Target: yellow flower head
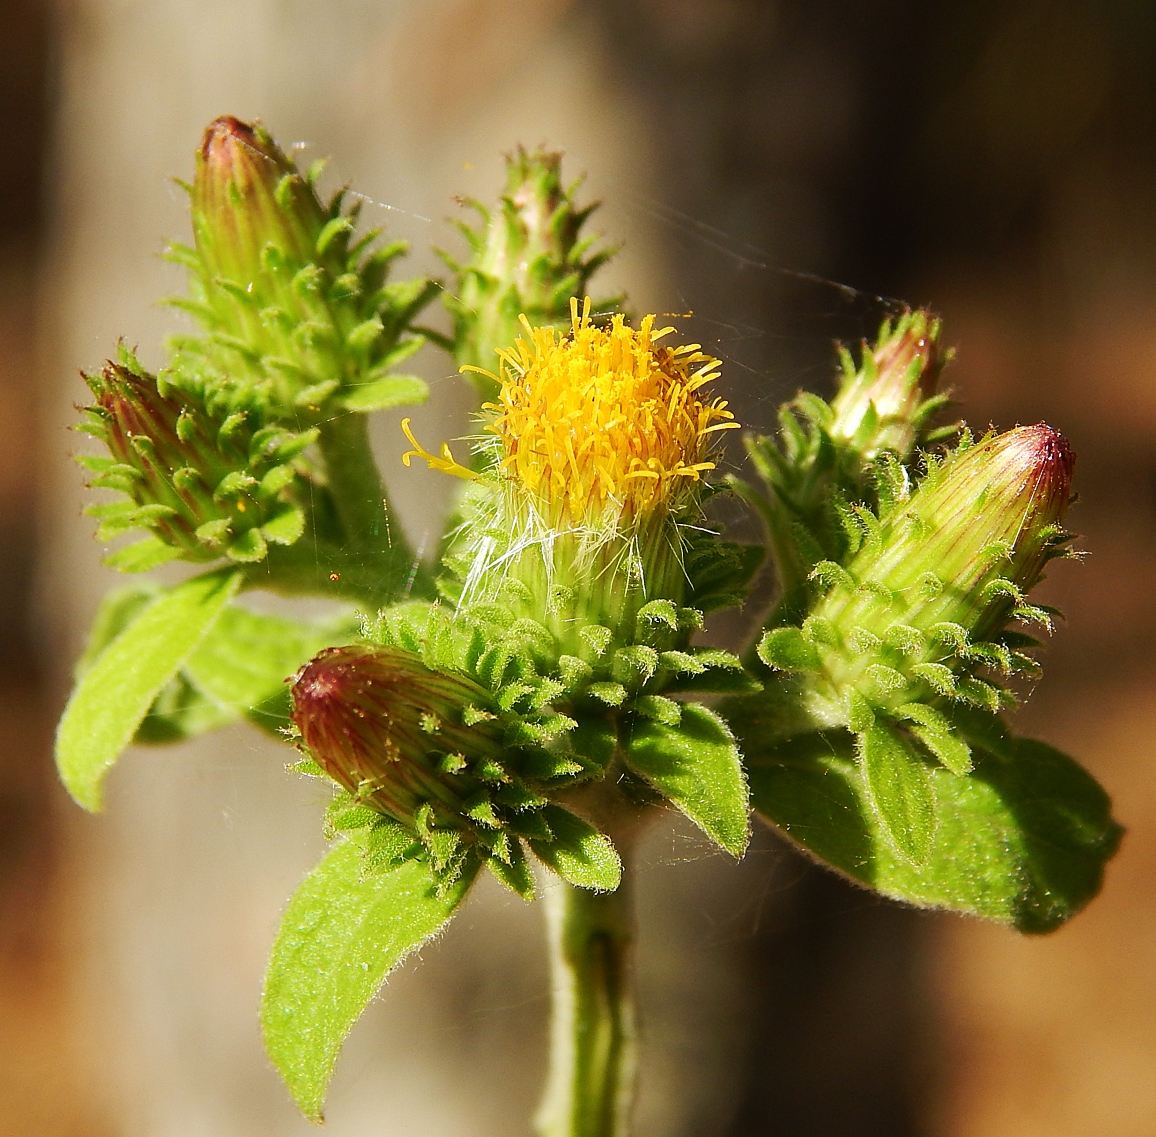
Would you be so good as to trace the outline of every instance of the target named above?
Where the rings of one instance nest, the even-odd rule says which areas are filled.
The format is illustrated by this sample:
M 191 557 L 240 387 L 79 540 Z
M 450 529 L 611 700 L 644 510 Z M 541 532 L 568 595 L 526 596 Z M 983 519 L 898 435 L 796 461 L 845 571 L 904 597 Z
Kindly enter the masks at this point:
M 628 521 L 676 506 L 684 491 L 716 465 L 710 458 L 711 434 L 738 426 L 723 400 L 703 398 L 702 388 L 718 376 L 720 362 L 700 351 L 697 344 L 669 347 L 657 343 L 674 329 L 654 330 L 654 315 L 645 316 L 636 332 L 617 314 L 608 328 L 590 323 L 588 299 L 580 313 L 577 300 L 572 301 L 572 330 L 562 335 L 550 327 L 533 328 L 522 318 L 528 335 L 502 354 L 499 403 L 486 405 L 495 416 L 485 429 L 496 435 L 501 444 L 500 470 L 528 490 L 545 518 L 559 527 L 587 525 L 611 512 Z

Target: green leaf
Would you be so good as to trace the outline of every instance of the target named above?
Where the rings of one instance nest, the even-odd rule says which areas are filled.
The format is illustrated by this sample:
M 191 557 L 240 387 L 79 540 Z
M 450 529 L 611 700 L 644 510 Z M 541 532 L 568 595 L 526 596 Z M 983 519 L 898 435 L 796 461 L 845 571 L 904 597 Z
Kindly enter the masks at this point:
M 816 648 L 804 635 L 799 627 L 787 626 L 768 630 L 757 645 L 758 656 L 767 666 L 782 671 L 818 671 L 821 665 L 820 657 Z
M 737 656 L 719 649 L 699 648 L 692 653 L 666 652 L 661 655 L 661 664 L 676 671 L 676 677 L 669 681 L 664 690 L 693 693 L 753 694 L 763 691 L 763 684 L 743 668 L 741 661 Z
M 414 376 L 396 375 L 358 385 L 349 393 L 344 395 L 341 401 L 346 410 L 365 413 L 403 406 L 423 404 L 428 398 L 429 390 L 424 380 Z
M 236 710 L 221 706 L 195 687 L 183 673 L 179 673 L 162 690 L 154 701 L 135 732 L 132 742 L 144 745 L 162 745 L 174 743 L 230 725 L 240 717 Z
M 877 719 L 859 737 L 861 758 L 869 801 L 876 809 L 880 822 L 901 854 L 917 864 L 925 861 L 933 841 L 936 824 L 934 791 L 928 767 L 899 735 Z
M 578 887 L 599 891 L 614 891 L 620 883 L 622 866 L 611 840 L 587 822 L 559 806 L 549 805 L 538 812 L 553 834 L 553 840 L 530 839 L 530 845 L 536 856 L 559 876 Z
M 221 570 L 191 579 L 158 596 L 108 646 L 81 679 L 67 705 L 57 732 L 56 755 L 60 776 L 75 800 L 87 810 L 100 810 L 102 778 L 126 746 L 157 695 L 204 638 L 241 585 L 241 573 Z
M 502 884 L 524 900 L 531 901 L 535 898 L 535 884 L 532 870 L 519 844 L 515 842 L 512 846 L 511 862 L 507 864 L 492 855 L 486 862 L 495 876 Z
M 278 544 L 288 546 L 293 544 L 302 536 L 305 526 L 305 514 L 299 507 L 290 506 L 283 509 L 261 527 L 261 533 L 266 540 Z
M 439 888 L 439 879 L 426 861 L 409 861 L 387 872 L 363 875 L 363 852 L 353 841 L 344 841 L 329 852 L 295 892 L 283 917 L 266 974 L 261 1015 L 266 1049 L 302 1113 L 311 1120 L 320 1120 L 323 1100 L 340 1047 L 352 1027 L 391 970 L 411 952 L 425 943 L 444 925 L 464 897 L 476 872 L 476 862 L 448 888 Z
M 246 715 L 255 725 L 274 732 L 286 723 L 289 709 L 289 691 L 286 681 L 305 663 L 324 647 L 347 641 L 354 629 L 337 626 L 325 627 L 304 624 L 280 617 L 256 614 L 231 605 L 189 659 L 185 671 L 197 688 L 221 706 Z
M 685 704 L 678 727 L 655 721 L 636 720 L 626 750 L 627 765 L 651 784 L 723 848 L 737 857 L 742 855 L 749 840 L 748 791 L 737 746 L 727 726 L 715 713 L 698 704 Z
M 180 551 L 170 546 L 156 537 L 148 537 L 119 549 L 103 558 L 104 563 L 115 570 L 126 573 L 136 573 L 149 571 L 180 556 Z
M 267 544 L 259 529 L 250 529 L 243 532 L 230 543 L 226 550 L 229 557 L 236 561 L 244 563 L 253 563 L 263 560 L 267 554 Z
M 135 584 L 114 589 L 104 596 L 94 618 L 89 634 L 88 641 L 75 669 L 75 676 L 78 680 L 92 665 L 103 651 L 140 613 L 159 592 L 156 584 Z
M 970 772 L 973 766 L 970 747 L 960 733 L 954 730 L 947 718 L 937 710 L 923 703 L 911 703 L 898 707 L 895 713 L 900 718 L 911 720 L 913 724 L 908 729 L 943 765 L 956 774 L 964 775 Z
M 917 866 L 897 852 L 868 802 L 861 768 L 855 759 L 853 736 L 842 731 L 801 736 L 760 753 L 756 721 L 747 748 L 756 755 L 748 768 L 755 810 L 815 857 L 886 896 L 921 907 L 971 913 L 1035 934 L 1054 930 L 1086 905 L 1100 889 L 1104 865 L 1116 851 L 1122 830 L 1110 816 L 1110 800 L 1095 780 L 1072 759 L 1038 741 L 1008 739 L 1006 759 L 977 749 L 974 773 L 961 777 L 941 768 L 930 769 L 939 823 L 925 863 Z

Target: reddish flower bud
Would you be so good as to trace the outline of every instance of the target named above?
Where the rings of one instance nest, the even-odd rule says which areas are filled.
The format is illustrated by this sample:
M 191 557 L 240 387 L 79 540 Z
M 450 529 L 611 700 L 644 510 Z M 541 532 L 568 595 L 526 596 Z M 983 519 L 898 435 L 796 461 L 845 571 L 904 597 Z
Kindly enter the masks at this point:
M 491 699 L 481 687 L 462 676 L 429 670 L 414 654 L 391 648 L 359 645 L 326 649 L 297 673 L 292 686 L 293 719 L 310 754 L 329 776 L 362 803 L 412 828 L 420 808 L 432 805 L 441 823 L 468 828 L 467 811 L 485 783 L 478 776 L 479 764 L 493 763 L 501 756 L 500 734 L 488 709 Z
M 266 246 L 272 246 L 282 259 L 299 267 L 315 260 L 316 241 L 329 216 L 309 184 L 260 124 L 249 125 L 231 116 L 223 116 L 210 123 L 198 153 L 192 200 L 197 249 L 210 276 L 221 276 L 247 289 L 265 273 Z
M 146 543 L 115 552 L 109 562 L 125 571 L 141 571 L 172 557 L 205 562 L 226 556 L 239 561 L 256 561 L 265 557 L 268 543 L 293 544 L 303 532 L 306 470 L 300 456 L 317 434 L 263 426 L 263 406 L 227 389 L 209 393 L 197 380 L 149 373 L 126 351 L 119 363 L 108 363 L 101 372 L 84 376 L 95 398 L 79 429 L 103 441 L 110 456 L 81 456 L 79 461 L 95 475 L 90 486 L 122 492 L 130 500 L 91 506 L 86 511 L 100 521 L 103 540 L 133 529 L 147 529 L 154 535 Z

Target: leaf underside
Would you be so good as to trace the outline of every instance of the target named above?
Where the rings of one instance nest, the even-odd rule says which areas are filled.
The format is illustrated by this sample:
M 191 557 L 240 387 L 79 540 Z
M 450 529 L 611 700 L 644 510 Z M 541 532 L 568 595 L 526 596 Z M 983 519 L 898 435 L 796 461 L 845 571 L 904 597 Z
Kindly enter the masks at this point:
M 133 736 L 157 696 L 209 632 L 241 585 L 241 573 L 235 570 L 219 570 L 186 581 L 152 599 L 104 649 L 83 674 L 65 710 L 57 732 L 56 757 L 61 778 L 77 803 L 93 812 L 101 808 L 103 778 Z
M 972 913 L 1032 933 L 1052 931 L 1081 909 L 1100 889 L 1104 865 L 1117 849 L 1122 830 L 1111 818 L 1109 798 L 1096 781 L 1075 761 L 1041 741 L 1014 739 L 1005 758 L 977 750 L 975 772 L 963 777 L 937 766 L 928 769 L 939 820 L 924 861 L 918 864 L 898 852 L 872 805 L 851 734 L 833 732 L 799 737 L 777 749 L 754 756 L 749 769 L 753 803 L 758 812 L 814 857 L 892 898 L 918 906 Z
M 409 861 L 385 873 L 363 875 L 363 850 L 353 842 L 345 841 L 333 848 L 297 889 L 284 914 L 266 974 L 261 1016 L 266 1049 L 303 1115 L 320 1121 L 325 1093 L 340 1046 L 393 967 L 437 933 L 464 897 L 476 872 L 476 863 L 448 887 L 441 887 L 427 861 Z

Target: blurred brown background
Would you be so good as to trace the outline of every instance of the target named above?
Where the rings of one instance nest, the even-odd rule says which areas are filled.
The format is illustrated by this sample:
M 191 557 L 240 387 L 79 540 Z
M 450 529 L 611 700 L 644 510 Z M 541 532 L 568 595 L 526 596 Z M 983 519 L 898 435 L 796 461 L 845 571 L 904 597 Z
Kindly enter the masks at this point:
M 99 566 L 65 429 L 83 392 L 75 369 L 98 364 L 122 333 L 153 363 L 172 320 L 154 302 L 181 283 L 153 254 L 186 224 L 168 175 L 187 175 L 202 125 L 219 112 L 262 117 L 286 143 L 301 140 L 367 197 L 367 217 L 422 246 L 454 240 L 442 222 L 454 193 L 494 194 L 501 151 L 517 142 L 559 144 L 607 205 L 599 225 L 627 245 L 613 272 L 639 310 L 694 311 L 694 330 L 723 354 L 741 419 L 757 425 L 801 383 L 829 384 L 832 340 L 868 334 L 886 309 L 875 295 L 934 305 L 960 353 L 951 378 L 973 424 L 1049 421 L 1074 441 L 1082 501 L 1071 518 L 1091 556 L 1057 571 L 1048 596 L 1068 613 L 1022 727 L 1077 755 L 1107 784 L 1130 831 L 1101 897 L 1066 929 L 1044 940 L 878 902 L 799 860 L 768 833 L 735 869 L 674 824 L 653 833 L 643 879 L 640 959 L 647 1048 L 638 1133 L 651 1137 L 1087 1137 L 1156 1137 L 1156 787 L 1150 754 L 1156 719 L 1156 159 L 1156 9 L 1142 0 L 979 0 L 969 5 L 901 0 L 592 0 L 2 0 L 0 25 L 0 641 L 0 1135 L 17 1137 L 305 1134 L 260 1052 L 255 1011 L 261 967 L 281 903 L 320 850 L 316 801 L 282 773 L 283 756 L 239 729 L 182 751 L 135 752 L 115 774 L 106 815 L 83 818 L 54 784 L 50 736 L 88 616 L 113 578 Z M 443 939 L 399 975 L 357 1029 L 338 1070 L 329 1115 L 332 1134 L 523 1135 L 541 1072 L 546 1004 L 537 912 L 483 889 Z M 429 353 L 434 392 L 422 437 L 462 426 L 456 383 Z M 393 476 L 417 540 L 439 484 Z M 396 453 L 396 423 L 384 423 L 382 451 Z

